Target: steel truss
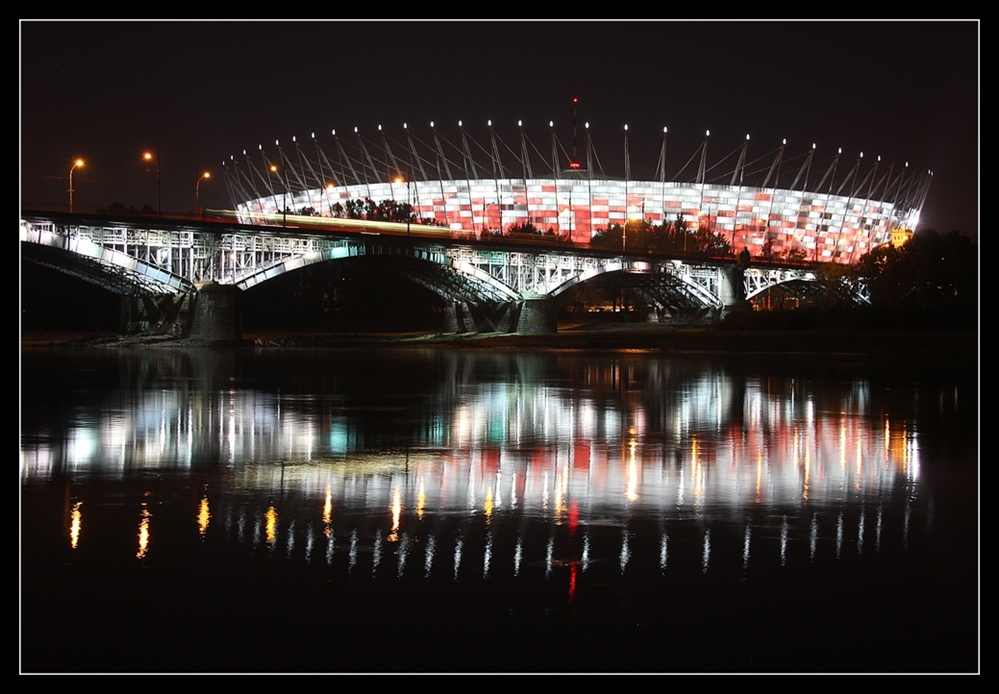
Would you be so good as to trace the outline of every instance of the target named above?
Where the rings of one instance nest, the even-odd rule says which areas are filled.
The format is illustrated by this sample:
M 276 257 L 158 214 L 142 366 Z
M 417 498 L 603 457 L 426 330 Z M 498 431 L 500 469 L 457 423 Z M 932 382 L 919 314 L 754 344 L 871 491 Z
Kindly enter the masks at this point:
M 22 219 L 19 233 L 22 242 L 70 253 L 75 260 L 48 259 L 44 262 L 102 283 L 118 293 L 174 294 L 192 291 L 196 285 L 214 281 L 247 289 L 284 273 L 312 264 L 346 258 L 367 257 L 387 265 L 445 298 L 469 303 L 500 302 L 556 297 L 580 283 L 600 277 L 637 290 L 663 309 L 721 309 L 726 264 L 711 260 L 687 261 L 601 253 L 567 248 L 533 250 L 445 240 L 349 233 L 331 234 L 309 233 L 301 229 L 228 225 L 221 227 L 151 225 L 133 222 L 70 223 L 44 218 Z M 771 286 L 794 280 L 815 279 L 807 269 L 747 269 L 742 296 L 751 297 Z
M 799 268 L 753 268 L 745 270 L 745 284 L 746 298 L 749 299 L 773 287 L 790 282 L 816 282 L 817 276 L 812 270 Z

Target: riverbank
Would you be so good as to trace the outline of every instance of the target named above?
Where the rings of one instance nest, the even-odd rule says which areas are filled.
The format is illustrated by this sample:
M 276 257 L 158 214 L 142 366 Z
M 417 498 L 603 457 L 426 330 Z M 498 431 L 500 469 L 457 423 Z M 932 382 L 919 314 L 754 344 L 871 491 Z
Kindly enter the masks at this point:
M 260 348 L 292 348 L 419 347 L 436 346 L 463 349 L 550 351 L 633 351 L 705 352 L 756 354 L 862 354 L 934 356 L 978 360 L 979 336 L 976 331 L 812 330 L 734 330 L 712 327 L 681 327 L 640 324 L 560 326 L 559 333 L 539 335 L 513 334 L 339 333 L 247 333 L 238 345 Z M 217 346 L 208 342 L 163 336 L 130 336 L 96 333 L 47 333 L 22 333 L 21 348 L 68 347 L 186 347 Z

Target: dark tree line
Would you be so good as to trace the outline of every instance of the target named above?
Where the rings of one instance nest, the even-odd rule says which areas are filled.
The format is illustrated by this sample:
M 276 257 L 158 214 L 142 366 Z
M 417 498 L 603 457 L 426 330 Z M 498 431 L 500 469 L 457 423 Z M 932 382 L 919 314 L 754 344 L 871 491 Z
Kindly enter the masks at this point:
M 391 199 L 382 201 L 378 203 L 368 198 L 363 199 L 348 199 L 342 203 L 336 202 L 329 207 L 332 218 L 417 224 L 433 226 L 441 226 L 436 219 L 418 217 L 410 203 L 401 203 Z M 305 207 L 297 213 L 304 216 L 320 216 L 320 212 L 311 207 Z
M 979 305 L 978 247 L 971 238 L 956 231 L 944 235 L 931 230 L 916 234 L 902 246 L 885 245 L 868 252 L 854 266 L 832 263 L 816 267 L 816 282 L 773 288 L 766 297 L 757 299 L 758 304 L 777 307 L 790 303 L 799 309 L 787 312 L 750 312 L 728 321 L 735 327 L 808 327 L 918 330 L 939 329 L 971 330 L 977 325 Z M 784 302 L 792 293 L 793 301 Z
M 718 256 L 731 255 L 731 246 L 722 236 L 710 231 L 707 227 L 693 228 L 678 214 L 673 221 L 655 225 L 646 220 L 630 221 L 626 222 L 626 237 L 623 238 L 625 227 L 621 225 L 613 225 L 595 234 L 591 242 L 592 247 L 610 250 L 622 250 L 658 253 L 671 255 Z
M 905 244 L 897 248 L 889 245 L 880 247 L 864 255 L 854 270 L 856 278 L 867 288 L 872 306 L 888 309 L 935 309 L 964 312 L 977 311 L 978 301 L 978 250 L 976 244 L 967 236 L 955 230 L 945 235 L 930 231 L 916 234 Z

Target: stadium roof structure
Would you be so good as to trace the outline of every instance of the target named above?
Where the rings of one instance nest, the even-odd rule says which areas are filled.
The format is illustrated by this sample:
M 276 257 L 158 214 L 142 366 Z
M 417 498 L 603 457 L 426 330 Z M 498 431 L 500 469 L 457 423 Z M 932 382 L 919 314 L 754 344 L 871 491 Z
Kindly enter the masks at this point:
M 449 228 L 455 236 L 480 235 L 529 224 L 585 247 L 597 233 L 630 220 L 645 220 L 653 224 L 683 222 L 690 228 L 704 228 L 726 240 L 736 254 L 747 248 L 751 255 L 795 250 L 811 261 L 852 263 L 873 248 L 890 242 L 893 229 L 915 229 L 933 175 L 860 156 L 852 163 L 844 161 L 841 150 L 822 162 L 816 159 L 816 146 L 794 157 L 786 152 L 786 143 L 750 161 L 748 138 L 714 165 L 708 163 L 709 135 L 677 171 L 667 174 L 667 131 L 665 127 L 654 177 L 646 180 L 632 180 L 627 128 L 624 137 L 624 177 L 605 174 L 586 123 L 583 162 L 576 155 L 576 134 L 570 155 L 551 126 L 549 154 L 544 154 L 520 126 L 516 149 L 499 137 L 489 121 L 487 139 L 481 142 L 471 137 L 459 120 L 457 132 L 449 138 L 432 124 L 422 138 L 405 124 L 396 138 L 379 127 L 374 138 L 363 136 L 356 127 L 347 137 L 332 131 L 328 142 L 313 135 L 308 141 L 251 150 L 223 162 L 223 174 L 237 214 L 245 224 L 286 211 L 321 216 L 340 216 L 347 201 L 392 201 L 409 204 L 419 220 Z

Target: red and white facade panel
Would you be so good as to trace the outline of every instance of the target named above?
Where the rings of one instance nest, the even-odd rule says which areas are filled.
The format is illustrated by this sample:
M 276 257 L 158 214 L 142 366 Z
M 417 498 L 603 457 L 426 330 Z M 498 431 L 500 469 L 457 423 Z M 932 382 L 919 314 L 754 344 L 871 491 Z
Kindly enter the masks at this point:
M 529 223 L 585 246 L 594 234 L 626 219 L 647 220 L 654 224 L 673 221 L 679 215 L 690 227 L 705 227 L 725 238 L 739 252 L 746 247 L 753 255 L 761 253 L 767 240 L 773 251 L 804 249 L 809 259 L 827 262 L 852 263 L 872 248 L 890 241 L 892 227 L 916 228 L 919 209 L 901 209 L 891 202 L 836 195 L 778 189 L 667 182 L 547 179 L 482 179 L 478 180 L 426 181 L 351 185 L 278 194 L 247 201 L 237 208 L 244 221 L 251 221 L 256 213 L 277 213 L 286 205 L 294 211 L 309 207 L 328 216 L 332 205 L 351 199 L 392 200 L 410 203 L 419 217 L 431 218 L 454 231 L 473 234 Z

